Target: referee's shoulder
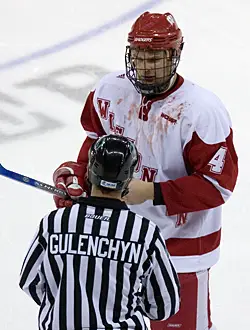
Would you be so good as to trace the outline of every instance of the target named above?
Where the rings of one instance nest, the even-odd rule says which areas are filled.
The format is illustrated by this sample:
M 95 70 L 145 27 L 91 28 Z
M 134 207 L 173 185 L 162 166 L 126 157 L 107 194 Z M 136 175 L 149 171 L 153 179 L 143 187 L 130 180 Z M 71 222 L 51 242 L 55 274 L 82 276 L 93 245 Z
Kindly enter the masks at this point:
M 71 206 L 61 208 L 53 209 L 42 218 L 41 223 L 43 226 L 44 227 L 49 228 L 47 227 L 51 227 L 47 225 L 49 224 L 55 224 L 58 222 L 66 221 L 69 220 L 69 216 L 71 212 L 72 209 L 79 209 L 80 205 L 76 203 Z
M 141 222 L 147 224 L 150 229 L 153 230 L 159 230 L 158 226 L 152 221 L 145 217 L 144 217 L 141 215 L 130 210 L 129 211 L 130 213 L 135 215 L 135 222 L 136 220 Z

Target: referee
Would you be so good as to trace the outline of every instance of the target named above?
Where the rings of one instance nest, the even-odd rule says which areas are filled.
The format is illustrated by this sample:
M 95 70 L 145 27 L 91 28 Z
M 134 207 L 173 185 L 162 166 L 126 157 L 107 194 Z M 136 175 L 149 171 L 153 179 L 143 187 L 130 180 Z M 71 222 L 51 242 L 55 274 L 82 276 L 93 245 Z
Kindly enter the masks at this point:
M 92 146 L 89 152 L 88 179 L 91 184 L 91 197 L 83 198 L 72 206 L 53 211 L 43 218 L 22 266 L 20 281 L 20 286 L 40 307 L 38 322 L 40 330 L 71 330 L 138 329 L 147 329 L 143 315 L 153 320 L 165 320 L 177 312 L 179 308 L 179 282 L 158 227 L 154 223 L 143 217 L 130 211 L 122 198 L 132 177 L 138 158 L 136 147 L 126 138 L 114 135 L 107 135 L 98 139 Z

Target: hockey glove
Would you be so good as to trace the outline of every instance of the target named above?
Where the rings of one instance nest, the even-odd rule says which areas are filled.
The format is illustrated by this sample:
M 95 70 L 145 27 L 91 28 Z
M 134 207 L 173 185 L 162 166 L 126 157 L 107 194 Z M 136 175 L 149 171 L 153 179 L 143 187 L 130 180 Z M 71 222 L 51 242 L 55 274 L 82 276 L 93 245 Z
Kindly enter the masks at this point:
M 69 161 L 60 165 L 55 171 L 53 175 L 53 180 L 56 187 L 64 190 L 69 194 L 69 199 L 64 199 L 58 196 L 53 196 L 57 208 L 72 206 L 73 202 L 81 197 L 85 197 L 86 193 L 84 187 L 86 186 L 85 179 L 85 171 L 86 171 L 85 167 L 75 162 Z

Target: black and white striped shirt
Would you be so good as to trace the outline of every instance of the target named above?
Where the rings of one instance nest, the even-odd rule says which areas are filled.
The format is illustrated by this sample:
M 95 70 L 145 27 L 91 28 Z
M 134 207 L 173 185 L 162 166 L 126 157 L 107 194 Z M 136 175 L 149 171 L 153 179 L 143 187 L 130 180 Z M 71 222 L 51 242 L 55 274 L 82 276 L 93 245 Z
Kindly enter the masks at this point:
M 25 259 L 21 270 L 20 287 L 33 298 L 40 307 L 39 316 L 39 330 L 121 329 L 146 329 L 143 315 L 155 320 L 162 320 L 168 318 L 177 312 L 179 308 L 179 282 L 175 271 L 171 263 L 162 237 L 157 226 L 150 221 L 130 211 L 125 203 L 118 200 L 91 197 L 68 208 L 59 209 L 44 217 L 41 222 L 38 230 Z

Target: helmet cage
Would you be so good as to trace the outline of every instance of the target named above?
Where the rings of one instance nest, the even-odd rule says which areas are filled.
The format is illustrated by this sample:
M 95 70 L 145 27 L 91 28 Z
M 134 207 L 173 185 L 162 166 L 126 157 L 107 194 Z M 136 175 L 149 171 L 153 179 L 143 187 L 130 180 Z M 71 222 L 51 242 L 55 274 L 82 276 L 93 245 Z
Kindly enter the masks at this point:
M 170 82 L 172 78 L 175 74 L 180 61 L 180 56 L 183 45 L 182 43 L 179 50 L 173 48 L 167 49 L 162 50 L 163 54 L 162 60 L 163 66 L 159 67 L 156 63 L 155 55 L 157 51 L 150 48 L 133 47 L 129 46 L 126 47 L 125 59 L 126 69 L 126 74 L 128 78 L 134 86 L 137 91 L 142 94 L 147 95 L 159 94 L 164 92 L 168 89 Z M 149 51 L 154 55 L 153 61 L 154 69 L 149 71 L 154 72 L 154 79 L 148 82 L 142 77 L 147 77 L 147 69 L 146 65 L 147 61 L 145 53 Z M 143 62 L 144 66 L 139 68 L 136 67 L 137 57 L 140 51 L 140 58 L 144 54 Z M 132 55 L 130 50 L 137 51 L 137 55 Z M 157 73 L 161 71 L 163 72 L 163 76 L 158 77 Z M 159 60 L 159 57 L 156 58 Z
M 182 32 L 179 28 L 172 14 L 168 13 L 161 14 L 157 13 L 151 13 L 147 11 L 138 17 L 132 26 L 127 39 L 129 44 L 126 48 L 125 58 L 126 70 L 126 74 L 128 78 L 132 83 L 137 91 L 146 95 L 164 93 L 169 87 L 171 82 L 171 78 L 175 75 L 183 47 L 183 39 Z M 138 50 L 139 56 L 138 61 L 135 55 L 135 50 Z M 162 59 L 158 62 L 160 50 L 162 53 Z M 158 57 L 151 56 L 158 53 Z M 153 68 L 153 63 L 155 63 L 155 68 Z

